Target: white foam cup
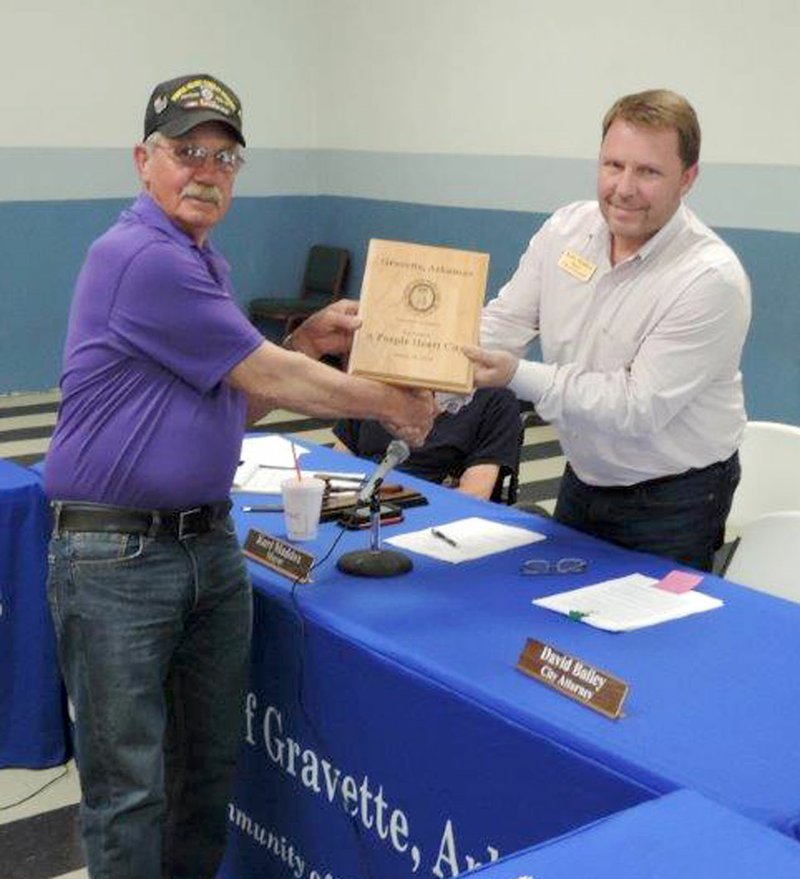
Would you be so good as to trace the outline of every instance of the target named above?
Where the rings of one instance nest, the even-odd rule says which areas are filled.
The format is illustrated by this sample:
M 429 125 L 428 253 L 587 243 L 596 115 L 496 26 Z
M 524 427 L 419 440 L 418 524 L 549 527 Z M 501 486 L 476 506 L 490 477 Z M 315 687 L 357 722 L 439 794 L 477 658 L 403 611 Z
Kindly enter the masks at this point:
M 317 535 L 324 487 L 324 481 L 313 477 L 298 478 L 293 477 L 282 482 L 281 486 L 286 534 L 289 540 L 302 541 L 315 539 Z

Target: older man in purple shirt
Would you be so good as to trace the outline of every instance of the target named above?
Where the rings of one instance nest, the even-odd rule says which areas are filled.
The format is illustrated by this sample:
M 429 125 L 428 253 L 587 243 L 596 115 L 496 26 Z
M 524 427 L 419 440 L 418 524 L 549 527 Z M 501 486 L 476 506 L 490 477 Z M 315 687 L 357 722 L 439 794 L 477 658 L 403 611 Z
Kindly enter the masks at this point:
M 228 497 L 246 424 L 278 405 L 315 415 L 378 418 L 410 441 L 423 441 L 435 411 L 430 393 L 399 389 L 342 374 L 316 361 L 322 354 L 346 351 L 355 326 L 354 304 L 340 303 L 308 320 L 292 337 L 291 350 L 270 344 L 248 323 L 232 297 L 229 267 L 207 238 L 229 207 L 236 174 L 244 159 L 240 101 L 231 89 L 207 73 L 180 77 L 156 86 L 146 108 L 143 142 L 135 147 L 134 158 L 144 191 L 113 227 L 92 245 L 76 285 L 66 342 L 59 418 L 45 466 L 45 486 L 55 511 L 48 590 L 65 680 L 75 710 L 76 752 L 82 786 L 81 820 L 92 879 L 213 878 L 225 843 L 225 810 L 235 757 L 251 622 L 250 586 L 229 515 Z

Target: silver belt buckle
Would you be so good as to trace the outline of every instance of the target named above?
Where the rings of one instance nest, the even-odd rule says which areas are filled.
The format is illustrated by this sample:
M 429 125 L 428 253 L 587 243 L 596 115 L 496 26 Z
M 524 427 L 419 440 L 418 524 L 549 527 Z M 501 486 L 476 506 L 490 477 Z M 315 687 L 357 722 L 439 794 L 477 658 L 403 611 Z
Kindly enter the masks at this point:
M 184 510 L 179 513 L 178 528 L 178 532 L 177 536 L 178 540 L 183 540 L 187 538 L 196 536 L 200 533 L 197 529 L 197 523 L 192 517 L 199 517 L 202 513 L 202 507 L 197 507 Z

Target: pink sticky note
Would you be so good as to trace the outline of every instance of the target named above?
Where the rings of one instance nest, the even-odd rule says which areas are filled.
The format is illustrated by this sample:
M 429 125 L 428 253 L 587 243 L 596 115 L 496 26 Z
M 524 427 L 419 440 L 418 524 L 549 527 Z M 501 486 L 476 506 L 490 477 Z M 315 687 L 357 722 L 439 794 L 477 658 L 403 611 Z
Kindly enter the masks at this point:
M 703 579 L 701 575 L 677 570 L 673 570 L 654 585 L 657 587 L 673 593 L 680 594 L 688 591 L 694 588 Z

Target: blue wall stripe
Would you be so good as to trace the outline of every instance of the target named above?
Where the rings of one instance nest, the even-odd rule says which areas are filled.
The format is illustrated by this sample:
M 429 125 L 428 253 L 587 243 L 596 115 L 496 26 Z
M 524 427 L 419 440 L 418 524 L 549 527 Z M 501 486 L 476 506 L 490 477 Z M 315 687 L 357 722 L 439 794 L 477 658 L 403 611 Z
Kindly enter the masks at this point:
M 67 316 L 74 282 L 90 243 L 108 228 L 131 199 L 17 202 L 0 202 L 0 263 L 3 267 L 2 284 L 3 319 L 0 323 L 0 393 L 51 388 L 57 386 Z M 299 291 L 305 255 L 314 238 L 315 207 L 317 199 L 307 197 L 278 197 L 270 198 L 238 198 L 213 237 L 231 263 L 235 286 L 242 301 L 269 293 L 290 295 Z
M 321 150 L 318 159 L 320 193 L 325 194 L 443 206 L 498 209 L 512 211 L 537 211 L 549 213 L 564 203 L 592 197 L 594 190 L 595 163 L 591 161 L 527 156 L 471 156 L 467 155 L 387 153 Z
M 531 235 L 545 219 L 546 212 L 509 211 L 328 196 L 239 197 L 213 237 L 233 265 L 234 281 L 241 303 L 269 292 L 291 295 L 298 290 L 309 244 L 321 242 L 347 247 L 354 257 L 347 293 L 358 296 L 367 243 L 371 236 L 487 251 L 491 255 L 488 295 L 493 296 L 513 270 Z M 66 318 L 74 280 L 89 243 L 106 229 L 129 199 L 0 203 L 0 262 L 3 266 L 3 320 L 0 324 L 0 392 L 49 388 L 57 383 Z M 745 351 L 743 366 L 750 417 L 800 424 L 800 348 L 796 341 L 800 327 L 800 298 L 796 291 L 800 269 L 800 235 L 784 232 L 718 227 L 718 231 L 739 254 L 753 282 L 753 323 Z
M 318 149 L 252 149 L 248 150 L 248 163 L 237 182 L 237 195 L 249 197 L 324 195 L 466 208 L 549 213 L 566 202 L 594 197 L 595 165 L 594 160 L 528 156 L 433 154 Z M 0 148 L 0 201 L 126 198 L 138 187 L 130 149 Z M 800 166 L 701 164 L 701 176 L 687 202 L 712 226 L 800 232 Z
M 596 162 L 592 160 L 528 156 L 498 156 L 436 155 L 320 150 L 317 157 L 320 193 L 422 204 L 550 213 L 564 203 L 595 197 Z M 800 166 L 732 165 L 705 164 L 701 162 L 701 174 L 687 202 L 709 225 L 800 232 Z
M 716 227 L 717 231 L 736 251 L 749 274 L 753 290 L 753 318 L 743 358 L 743 370 L 749 416 L 754 419 L 785 421 L 800 425 L 800 345 L 796 342 L 800 331 L 800 296 L 796 293 L 800 274 L 800 236 L 790 233 Z M 351 285 L 352 295 L 357 295 L 369 237 L 385 237 L 487 251 L 491 254 L 487 298 L 492 298 L 514 270 L 528 240 L 546 218 L 547 214 L 412 205 L 394 202 L 325 197 L 320 199 L 316 209 L 319 239 L 351 248 L 354 258 Z
M 128 198 L 137 190 L 139 184 L 133 160 L 133 148 L 99 148 L 98 149 L 32 148 L 0 148 L 0 203 L 11 201 L 44 201 Z M 317 160 L 314 150 L 274 149 L 247 150 L 247 164 L 237 179 L 236 190 L 238 195 L 259 197 L 277 195 L 314 195 L 318 193 Z

